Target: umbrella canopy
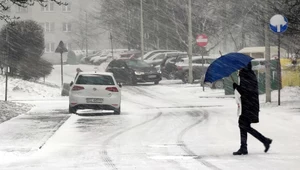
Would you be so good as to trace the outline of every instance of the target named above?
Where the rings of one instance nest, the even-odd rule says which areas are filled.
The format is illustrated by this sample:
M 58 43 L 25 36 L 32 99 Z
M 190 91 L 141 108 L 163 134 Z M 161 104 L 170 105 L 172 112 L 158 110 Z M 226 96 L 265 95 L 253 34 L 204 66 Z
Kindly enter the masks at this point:
M 240 53 L 231 53 L 224 55 L 217 59 L 209 66 L 205 75 L 205 79 L 204 82 L 208 82 L 212 83 L 225 77 L 227 77 L 231 75 L 233 73 L 242 68 L 246 67 L 249 62 L 254 58 L 251 58 L 250 56 Z

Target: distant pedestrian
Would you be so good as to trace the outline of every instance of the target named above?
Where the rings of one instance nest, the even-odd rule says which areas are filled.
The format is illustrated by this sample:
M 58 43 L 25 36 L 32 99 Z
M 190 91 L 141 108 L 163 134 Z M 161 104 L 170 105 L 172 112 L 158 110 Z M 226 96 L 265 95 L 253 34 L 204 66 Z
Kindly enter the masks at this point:
M 296 66 L 297 65 L 297 61 L 296 57 L 293 57 L 291 62 L 293 66 Z
M 233 83 L 233 88 L 237 90 L 240 93 L 241 97 L 241 110 L 242 108 L 241 114 L 239 117 L 239 122 L 238 120 L 240 131 L 240 139 L 241 145 L 239 150 L 235 152 L 233 152 L 233 155 L 244 155 L 248 154 L 247 143 L 247 133 L 249 133 L 257 139 L 264 144 L 265 149 L 264 152 L 268 151 L 272 142 L 272 140 L 268 138 L 267 138 L 257 131 L 251 127 L 251 123 L 258 123 L 259 121 L 259 103 L 258 84 L 256 76 L 252 69 L 252 66 L 251 61 L 245 68 L 241 69 L 239 73 L 240 81 L 240 85 Z
M 76 73 L 75 79 L 76 79 L 79 73 L 83 71 L 79 68 L 76 69 L 77 75 Z

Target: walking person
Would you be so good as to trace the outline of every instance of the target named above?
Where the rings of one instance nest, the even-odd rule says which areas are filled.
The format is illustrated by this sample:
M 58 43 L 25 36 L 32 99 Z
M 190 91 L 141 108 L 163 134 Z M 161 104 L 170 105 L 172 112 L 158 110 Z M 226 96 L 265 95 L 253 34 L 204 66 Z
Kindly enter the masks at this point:
M 83 71 L 79 68 L 77 68 L 76 71 L 77 72 L 75 78 L 76 79 L 80 72 L 81 72 Z
M 262 142 L 265 148 L 264 152 L 268 151 L 272 142 L 272 140 L 264 136 L 256 130 L 251 127 L 251 123 L 258 123 L 259 121 L 259 103 L 258 84 L 256 76 L 252 69 L 252 66 L 251 61 L 245 68 L 241 69 L 239 73 L 240 81 L 240 85 L 233 83 L 233 88 L 237 90 L 240 93 L 241 97 L 241 110 L 242 108 L 241 114 L 239 117 L 239 122 L 238 120 L 240 131 L 240 140 L 241 145 L 239 150 L 235 152 L 233 152 L 233 155 L 246 155 L 248 154 L 247 143 L 247 133 L 249 133 L 261 142 Z

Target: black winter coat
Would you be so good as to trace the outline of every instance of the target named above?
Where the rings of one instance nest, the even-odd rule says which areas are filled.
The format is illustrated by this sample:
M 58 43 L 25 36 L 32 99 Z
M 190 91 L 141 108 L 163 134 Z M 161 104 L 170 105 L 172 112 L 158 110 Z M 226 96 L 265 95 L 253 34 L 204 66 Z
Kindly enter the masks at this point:
M 242 110 L 241 117 L 244 121 L 245 119 L 248 121 L 252 123 L 258 123 L 259 121 L 259 103 L 258 84 L 257 79 L 255 73 L 253 72 L 251 63 L 249 63 L 248 66 L 242 69 L 239 74 L 240 78 L 240 83 L 241 84 L 236 87 L 237 91 L 241 94 L 241 100 Z

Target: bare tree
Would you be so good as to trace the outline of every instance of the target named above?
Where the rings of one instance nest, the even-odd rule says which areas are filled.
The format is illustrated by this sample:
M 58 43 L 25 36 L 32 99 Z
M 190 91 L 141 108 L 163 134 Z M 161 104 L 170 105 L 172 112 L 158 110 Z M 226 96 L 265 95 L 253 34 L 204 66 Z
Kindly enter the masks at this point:
M 81 11 L 78 18 L 74 19 L 72 23 L 72 31 L 70 35 L 73 42 L 77 45 L 78 49 L 83 50 L 87 47 L 94 46 L 92 47 L 97 46 L 97 43 L 99 43 L 101 35 L 105 33 L 107 33 L 106 32 L 105 28 L 101 27 L 99 23 L 94 21 L 93 19 L 93 15 L 84 11 Z

